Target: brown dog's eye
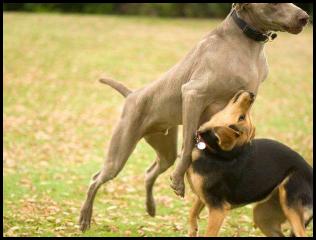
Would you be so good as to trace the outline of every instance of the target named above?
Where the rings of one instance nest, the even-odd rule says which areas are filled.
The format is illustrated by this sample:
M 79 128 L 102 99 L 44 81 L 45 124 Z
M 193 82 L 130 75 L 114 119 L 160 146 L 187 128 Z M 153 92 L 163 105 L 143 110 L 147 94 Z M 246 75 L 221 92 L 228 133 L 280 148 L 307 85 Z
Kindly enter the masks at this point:
M 245 115 L 241 115 L 238 120 L 239 122 L 245 120 Z

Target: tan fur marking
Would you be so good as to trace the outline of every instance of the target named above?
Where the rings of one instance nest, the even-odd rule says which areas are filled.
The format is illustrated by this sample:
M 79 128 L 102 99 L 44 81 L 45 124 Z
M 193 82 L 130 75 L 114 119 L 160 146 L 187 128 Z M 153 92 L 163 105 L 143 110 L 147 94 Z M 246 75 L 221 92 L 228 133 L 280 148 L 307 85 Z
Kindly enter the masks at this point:
M 196 148 L 194 148 L 192 152 L 192 156 L 191 154 L 192 158 L 192 161 L 196 161 L 200 156 L 201 154 L 200 150 L 199 150 Z
M 307 237 L 304 224 L 304 214 L 299 207 L 295 208 L 288 206 L 287 201 L 287 193 L 283 183 L 279 189 L 280 204 L 285 215 L 289 222 L 296 237 Z
M 191 188 L 194 193 L 201 199 L 204 204 L 205 202 L 205 200 L 204 195 L 202 190 L 203 182 L 203 177 L 195 173 L 194 172 L 192 166 L 190 166 L 187 172 L 187 178 Z
M 229 205 L 226 206 L 221 209 L 222 208 L 213 208 L 212 206 L 208 205 L 207 204 L 208 212 L 208 219 L 207 230 L 205 236 L 208 237 L 215 237 L 217 236 L 221 226 L 228 211 L 230 207 Z
M 198 196 L 195 196 L 194 204 L 193 205 L 190 211 L 189 220 L 189 233 L 188 233 L 190 237 L 196 237 L 198 232 L 198 224 L 197 219 L 198 221 L 198 216 L 202 207 L 204 206 L 203 202 L 200 200 Z

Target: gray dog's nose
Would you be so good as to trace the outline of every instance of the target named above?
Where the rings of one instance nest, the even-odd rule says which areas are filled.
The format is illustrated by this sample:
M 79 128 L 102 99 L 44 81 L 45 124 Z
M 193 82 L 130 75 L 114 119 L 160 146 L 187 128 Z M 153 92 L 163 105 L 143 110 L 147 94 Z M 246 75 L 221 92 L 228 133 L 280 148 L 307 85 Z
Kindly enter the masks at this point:
M 305 26 L 307 23 L 309 19 L 309 15 L 306 13 L 305 13 L 299 17 L 299 22 L 301 26 Z

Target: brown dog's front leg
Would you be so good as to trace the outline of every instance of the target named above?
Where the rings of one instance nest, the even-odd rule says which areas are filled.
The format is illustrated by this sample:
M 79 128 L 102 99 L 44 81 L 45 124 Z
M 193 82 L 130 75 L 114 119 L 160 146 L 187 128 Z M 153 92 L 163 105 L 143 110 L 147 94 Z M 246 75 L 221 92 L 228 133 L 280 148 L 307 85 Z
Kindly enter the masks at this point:
M 184 177 L 185 173 L 189 166 L 191 162 L 191 155 L 194 145 L 194 139 L 195 131 L 197 130 L 200 118 L 202 113 L 205 108 L 205 96 L 199 93 L 199 91 L 195 89 L 191 90 L 193 85 L 194 84 L 186 84 L 182 89 L 183 103 L 182 101 L 183 129 L 183 150 L 181 158 L 177 163 L 176 167 L 171 177 L 171 187 L 175 192 L 178 196 L 184 197 L 185 191 L 184 181 Z
M 194 204 L 193 205 L 190 211 L 189 220 L 189 237 L 195 237 L 197 236 L 198 228 L 198 216 L 200 212 L 204 205 L 203 203 L 198 196 L 195 196 Z
M 208 210 L 208 221 L 206 235 L 204 236 L 209 237 L 215 237 L 217 236 L 226 215 L 226 212 L 227 210 L 223 208 L 214 208 L 210 206 L 207 206 Z

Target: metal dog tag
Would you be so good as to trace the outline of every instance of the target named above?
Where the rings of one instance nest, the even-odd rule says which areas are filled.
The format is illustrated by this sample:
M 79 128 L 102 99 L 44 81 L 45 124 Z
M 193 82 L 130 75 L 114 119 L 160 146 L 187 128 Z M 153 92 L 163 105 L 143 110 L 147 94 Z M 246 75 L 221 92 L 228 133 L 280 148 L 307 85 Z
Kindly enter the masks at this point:
M 205 149 L 206 148 L 206 144 L 204 142 L 200 142 L 197 144 L 197 148 L 201 150 Z

